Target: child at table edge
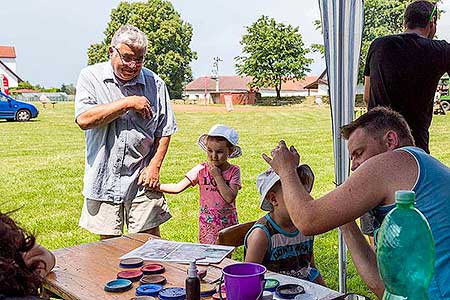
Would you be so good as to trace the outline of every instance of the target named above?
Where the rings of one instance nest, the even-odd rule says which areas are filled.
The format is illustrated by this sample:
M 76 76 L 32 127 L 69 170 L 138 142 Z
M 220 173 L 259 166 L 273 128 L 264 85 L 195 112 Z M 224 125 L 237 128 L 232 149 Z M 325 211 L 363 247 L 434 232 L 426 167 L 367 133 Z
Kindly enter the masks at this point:
M 314 262 L 313 246 L 314 236 L 304 236 L 293 224 L 286 208 L 284 201 L 282 188 L 279 176 L 270 168 L 265 172 L 261 173 L 257 178 L 256 183 L 259 192 L 261 196 L 261 209 L 269 212 L 263 217 L 256 221 L 255 225 L 250 229 L 245 237 L 244 245 L 246 252 L 245 261 L 259 263 L 265 266 L 268 270 L 290 276 L 306 280 L 326 286 L 324 281 Z M 301 165 L 297 167 L 297 172 L 305 188 L 309 193 L 312 189 L 314 178 L 314 174 L 308 165 Z
M 238 133 L 234 129 L 221 124 L 217 124 L 212 127 L 207 134 L 202 134 L 198 140 L 198 145 L 207 153 L 207 161 L 197 165 L 189 171 L 181 181 L 175 184 L 160 184 L 159 191 L 166 193 L 178 194 L 191 186 L 199 185 L 200 199 L 199 228 L 199 242 L 205 244 L 215 244 L 220 230 L 238 223 L 236 208 L 236 199 L 238 191 L 241 187 L 240 168 L 236 165 L 230 164 L 227 158 L 235 158 L 240 156 L 242 152 L 238 144 Z
M 34 236 L 18 226 L 13 219 L 7 214 L 0 212 L 0 296 L 38 296 L 45 277 L 55 265 L 55 256 L 48 250 L 37 243 Z

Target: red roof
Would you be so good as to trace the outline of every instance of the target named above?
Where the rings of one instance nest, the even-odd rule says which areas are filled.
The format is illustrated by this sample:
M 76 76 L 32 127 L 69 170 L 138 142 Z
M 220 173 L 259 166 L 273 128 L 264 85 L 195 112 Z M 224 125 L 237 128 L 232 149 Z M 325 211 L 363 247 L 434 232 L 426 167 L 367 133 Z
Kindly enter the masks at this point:
M 0 46 L 0 58 L 16 58 L 15 47 L 11 46 Z
M 327 76 L 327 70 L 325 69 L 320 76 L 316 78 L 317 79 L 313 81 L 306 85 L 305 86 L 306 89 L 318 89 L 318 85 L 321 84 L 323 84 L 328 85 Z
M 282 83 L 281 90 L 284 91 L 294 91 L 305 90 L 305 86 L 306 86 L 313 82 L 317 80 L 318 76 L 314 75 L 312 76 L 306 76 L 304 79 L 300 80 L 289 80 L 285 82 Z M 271 87 L 267 88 L 263 86 L 262 90 L 273 90 L 276 88 Z
M 18 89 L 16 90 L 11 90 L 12 93 L 39 93 L 39 91 L 38 90 L 28 89 Z
M 219 76 L 219 89 L 222 91 L 232 91 L 241 90 L 245 91 L 249 90 L 249 84 L 252 80 L 252 77 L 248 76 Z M 205 89 L 215 91 L 216 85 L 216 80 L 215 80 L 208 76 L 204 76 L 198 78 L 191 82 L 186 86 L 185 90 L 190 91 L 197 91 L 199 90 L 204 91 Z
M 250 89 L 249 85 L 253 78 L 254 77 L 248 76 L 219 76 L 219 91 L 246 91 Z M 215 91 L 216 81 L 208 76 L 204 76 L 196 79 L 188 84 L 185 89 L 187 91 L 204 91 L 206 87 L 206 89 L 210 91 Z M 290 80 L 286 82 L 282 83 L 282 91 L 294 91 L 305 90 L 305 86 L 317 80 L 318 76 L 307 76 L 302 80 Z M 260 88 L 266 90 L 273 90 L 276 88 L 271 87 L 267 88 Z

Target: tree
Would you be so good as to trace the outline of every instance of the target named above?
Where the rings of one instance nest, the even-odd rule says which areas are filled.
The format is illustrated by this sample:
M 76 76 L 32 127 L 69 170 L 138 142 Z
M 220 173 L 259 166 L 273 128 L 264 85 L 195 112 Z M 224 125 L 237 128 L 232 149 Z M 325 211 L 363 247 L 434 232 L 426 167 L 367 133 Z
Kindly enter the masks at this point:
M 60 89 L 58 89 L 62 92 L 64 92 L 69 95 L 75 95 L 76 91 L 76 89 L 74 85 L 72 84 L 62 84 Z
M 247 34 L 244 35 L 240 43 L 243 47 L 243 56 L 236 57 L 236 70 L 239 75 L 243 75 L 254 76 L 250 87 L 275 87 L 277 95 L 277 99 L 281 99 L 280 94 L 282 83 L 293 79 L 300 80 L 310 71 L 309 66 L 313 60 L 304 56 L 309 53 L 309 49 L 304 47 L 301 35 L 297 27 L 293 27 L 282 23 L 278 23 L 272 18 L 265 16 L 261 16 L 257 21 L 247 28 Z
M 192 51 L 189 46 L 192 36 L 192 26 L 188 23 L 183 21 L 170 2 L 163 0 L 150 0 L 146 2 L 121 2 L 118 7 L 112 10 L 110 15 L 111 19 L 107 25 L 104 40 L 100 43 L 91 45 L 88 50 L 88 64 L 93 64 L 99 62 L 106 61 L 110 58 L 108 51 L 112 37 L 118 28 L 124 24 L 130 24 L 136 26 L 146 34 L 149 43 L 145 59 L 145 66 L 158 74 L 167 84 L 171 97 L 181 97 L 184 84 L 192 79 L 192 72 L 190 66 L 190 62 L 198 57 L 196 52 Z
M 30 82 L 26 81 L 21 81 L 17 83 L 19 84 L 18 85 L 17 89 L 35 89 L 35 88 Z

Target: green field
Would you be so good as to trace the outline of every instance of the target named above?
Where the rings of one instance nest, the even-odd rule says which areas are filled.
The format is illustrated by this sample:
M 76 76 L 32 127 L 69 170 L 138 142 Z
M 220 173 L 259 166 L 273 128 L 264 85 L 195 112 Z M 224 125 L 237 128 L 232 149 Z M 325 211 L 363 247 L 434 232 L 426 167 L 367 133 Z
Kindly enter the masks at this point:
M 54 108 L 40 109 L 40 116 L 34 121 L 22 123 L 0 121 L 0 158 L 2 174 L 0 180 L 1 210 L 6 211 L 21 208 L 13 216 L 22 226 L 37 234 L 39 242 L 50 249 L 54 249 L 97 240 L 97 237 L 77 226 L 83 199 L 81 194 L 84 165 L 84 133 L 74 124 L 73 103 L 58 103 Z M 264 214 L 259 208 L 259 197 L 255 184 L 256 175 L 266 169 L 268 165 L 260 158 L 263 152 L 269 153 L 281 138 L 296 146 L 302 156 L 302 161 L 311 165 L 316 175 L 316 181 L 312 195 L 317 198 L 333 188 L 334 172 L 332 150 L 330 112 L 327 107 L 292 106 L 288 107 L 266 107 L 240 108 L 229 114 L 224 109 L 213 107 L 200 112 L 175 110 L 179 129 L 173 138 L 161 172 L 161 182 L 177 182 L 192 167 L 205 160 L 205 155 L 196 144 L 197 137 L 216 123 L 223 123 L 236 128 L 239 133 L 243 156 L 231 161 L 241 167 L 243 187 L 237 198 L 238 215 L 241 222 L 255 220 Z M 179 195 L 169 195 L 168 199 L 173 218 L 161 227 L 162 237 L 174 240 L 195 242 L 197 238 L 198 192 L 196 188 L 192 188 Z M 338 289 L 337 244 L 337 231 L 316 236 L 315 245 L 316 262 L 330 288 Z M 431 152 L 439 159 L 450 165 L 450 140 L 447 132 L 450 116 L 434 116 L 431 132 Z M 370 295 L 350 263 L 348 275 L 348 291 Z M 242 250 L 234 258 L 242 259 Z

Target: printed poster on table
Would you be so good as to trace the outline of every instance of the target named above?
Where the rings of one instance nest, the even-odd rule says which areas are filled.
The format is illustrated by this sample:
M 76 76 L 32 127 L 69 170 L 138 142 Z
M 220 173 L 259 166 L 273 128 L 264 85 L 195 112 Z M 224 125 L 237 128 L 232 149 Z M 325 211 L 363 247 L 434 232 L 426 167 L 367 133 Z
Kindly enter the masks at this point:
M 235 247 L 218 245 L 201 244 L 182 242 L 177 242 L 158 239 L 150 239 L 143 245 L 122 256 L 121 259 L 134 257 L 138 257 L 144 260 L 167 262 L 188 263 L 194 259 L 198 259 L 203 257 L 205 258 L 199 261 L 199 264 L 220 263 Z

